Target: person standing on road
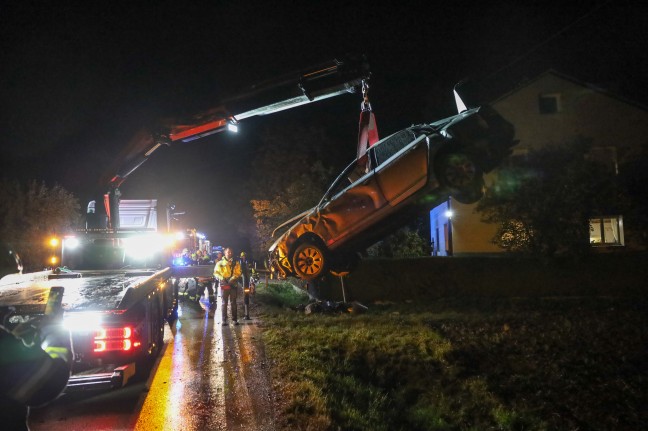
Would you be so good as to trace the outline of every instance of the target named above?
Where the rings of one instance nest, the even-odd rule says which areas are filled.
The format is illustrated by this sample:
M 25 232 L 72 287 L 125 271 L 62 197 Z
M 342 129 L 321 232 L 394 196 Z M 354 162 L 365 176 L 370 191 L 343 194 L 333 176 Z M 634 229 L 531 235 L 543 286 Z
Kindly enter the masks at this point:
M 210 293 L 210 300 L 213 304 L 217 304 L 217 298 L 215 297 L 219 295 L 219 280 L 214 275 L 212 285 L 211 283 L 212 288 Z M 213 261 L 216 266 L 223 257 L 223 249 L 220 245 L 213 248 Z M 212 298 L 211 296 L 216 295 Z
M 210 260 L 210 257 L 208 252 L 206 251 L 208 250 L 204 250 L 202 253 L 201 260 L 200 258 L 199 265 L 208 265 Z
M 227 325 L 227 304 L 229 299 L 231 310 L 231 314 L 234 324 L 238 326 L 237 307 L 238 282 L 242 274 L 240 262 L 234 260 L 232 249 L 228 247 L 224 251 L 224 257 L 216 263 L 214 270 L 214 276 L 219 282 L 222 299 L 222 325 Z
M 214 248 L 213 259 L 213 261 L 215 264 L 219 262 L 223 257 L 223 251 L 222 247 L 219 246 Z
M 250 320 L 249 312 L 250 296 L 252 286 L 251 283 L 249 271 L 249 265 L 246 257 L 246 253 L 244 251 L 240 253 L 239 263 L 241 268 L 242 274 L 242 281 L 244 296 L 244 320 Z

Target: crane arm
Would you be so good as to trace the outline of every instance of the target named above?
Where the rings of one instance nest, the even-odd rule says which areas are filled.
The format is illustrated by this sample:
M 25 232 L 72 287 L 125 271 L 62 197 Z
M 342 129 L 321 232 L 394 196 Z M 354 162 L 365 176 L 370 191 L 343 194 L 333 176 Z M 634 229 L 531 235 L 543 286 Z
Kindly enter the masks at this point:
M 168 134 L 166 138 L 171 142 L 181 141 L 186 142 L 223 131 L 229 123 L 236 123 L 250 117 L 270 114 L 344 94 L 356 92 L 361 86 L 363 81 L 369 78 L 369 69 L 365 60 L 334 60 L 315 66 L 297 74 L 289 75 L 253 86 L 247 93 L 224 101 L 220 106 L 191 118 L 188 124 L 173 124 L 167 126 Z
M 119 186 L 156 151 L 163 146 L 168 146 L 178 142 L 187 142 L 227 130 L 228 125 L 235 125 L 247 118 L 270 114 L 344 94 L 357 92 L 370 77 L 369 65 L 365 59 L 349 57 L 341 60 L 336 59 L 293 73 L 255 85 L 243 94 L 226 99 L 214 108 L 185 119 L 174 119 L 161 121 L 156 130 L 142 129 L 132 139 L 113 165 L 108 183 L 108 191 L 104 197 L 104 203 L 108 217 L 109 226 L 115 229 L 119 227 L 118 203 L 119 199 Z

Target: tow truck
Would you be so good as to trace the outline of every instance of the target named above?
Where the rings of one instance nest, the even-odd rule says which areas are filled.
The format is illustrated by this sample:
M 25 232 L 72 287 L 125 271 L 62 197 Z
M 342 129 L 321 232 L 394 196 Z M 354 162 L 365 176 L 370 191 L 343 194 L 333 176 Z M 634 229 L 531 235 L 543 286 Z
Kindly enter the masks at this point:
M 235 127 L 244 119 L 273 113 L 345 94 L 356 93 L 369 78 L 369 69 L 365 58 L 336 59 L 253 87 L 244 94 L 224 100 L 217 107 L 189 118 L 161 122 L 153 129 L 143 129 L 134 136 L 109 170 L 113 172 L 102 198 L 89 202 L 84 227 L 66 235 L 61 242 L 60 266 L 46 271 L 24 274 L 19 270 L 0 279 L 0 316 L 9 328 L 23 322 L 43 316 L 51 289 L 63 290 L 62 309 L 65 330 L 70 331 L 74 352 L 74 364 L 67 390 L 122 387 L 162 349 L 165 320 L 171 322 L 177 315 L 177 278 L 211 276 L 211 266 L 172 267 L 170 256 L 168 224 L 165 232 L 156 200 L 131 201 L 121 200 L 120 185 L 159 148 L 193 140 Z

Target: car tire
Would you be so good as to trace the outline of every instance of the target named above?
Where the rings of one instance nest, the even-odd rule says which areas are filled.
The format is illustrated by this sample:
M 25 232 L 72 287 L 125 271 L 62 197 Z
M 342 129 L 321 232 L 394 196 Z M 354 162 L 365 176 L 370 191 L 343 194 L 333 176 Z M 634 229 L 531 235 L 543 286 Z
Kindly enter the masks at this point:
M 323 246 L 309 242 L 303 242 L 298 245 L 292 257 L 292 264 L 295 275 L 300 278 L 306 280 L 310 280 L 318 278 L 322 276 L 326 273 L 328 265 L 328 258 Z
M 460 151 L 450 151 L 439 155 L 435 164 L 435 171 L 442 186 L 448 189 L 452 197 L 461 203 L 468 204 L 477 202 L 483 195 L 484 184 L 482 171 L 469 155 Z

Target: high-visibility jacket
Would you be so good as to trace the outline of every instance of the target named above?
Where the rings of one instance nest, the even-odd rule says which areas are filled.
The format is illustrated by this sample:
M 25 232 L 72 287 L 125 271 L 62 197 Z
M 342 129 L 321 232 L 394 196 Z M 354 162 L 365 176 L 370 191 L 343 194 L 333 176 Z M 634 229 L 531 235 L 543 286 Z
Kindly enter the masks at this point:
M 221 287 L 229 287 L 235 285 L 237 280 L 240 278 L 242 273 L 240 263 L 233 259 L 229 260 L 224 257 L 215 264 L 214 271 L 214 275 L 216 279 L 218 279 Z

